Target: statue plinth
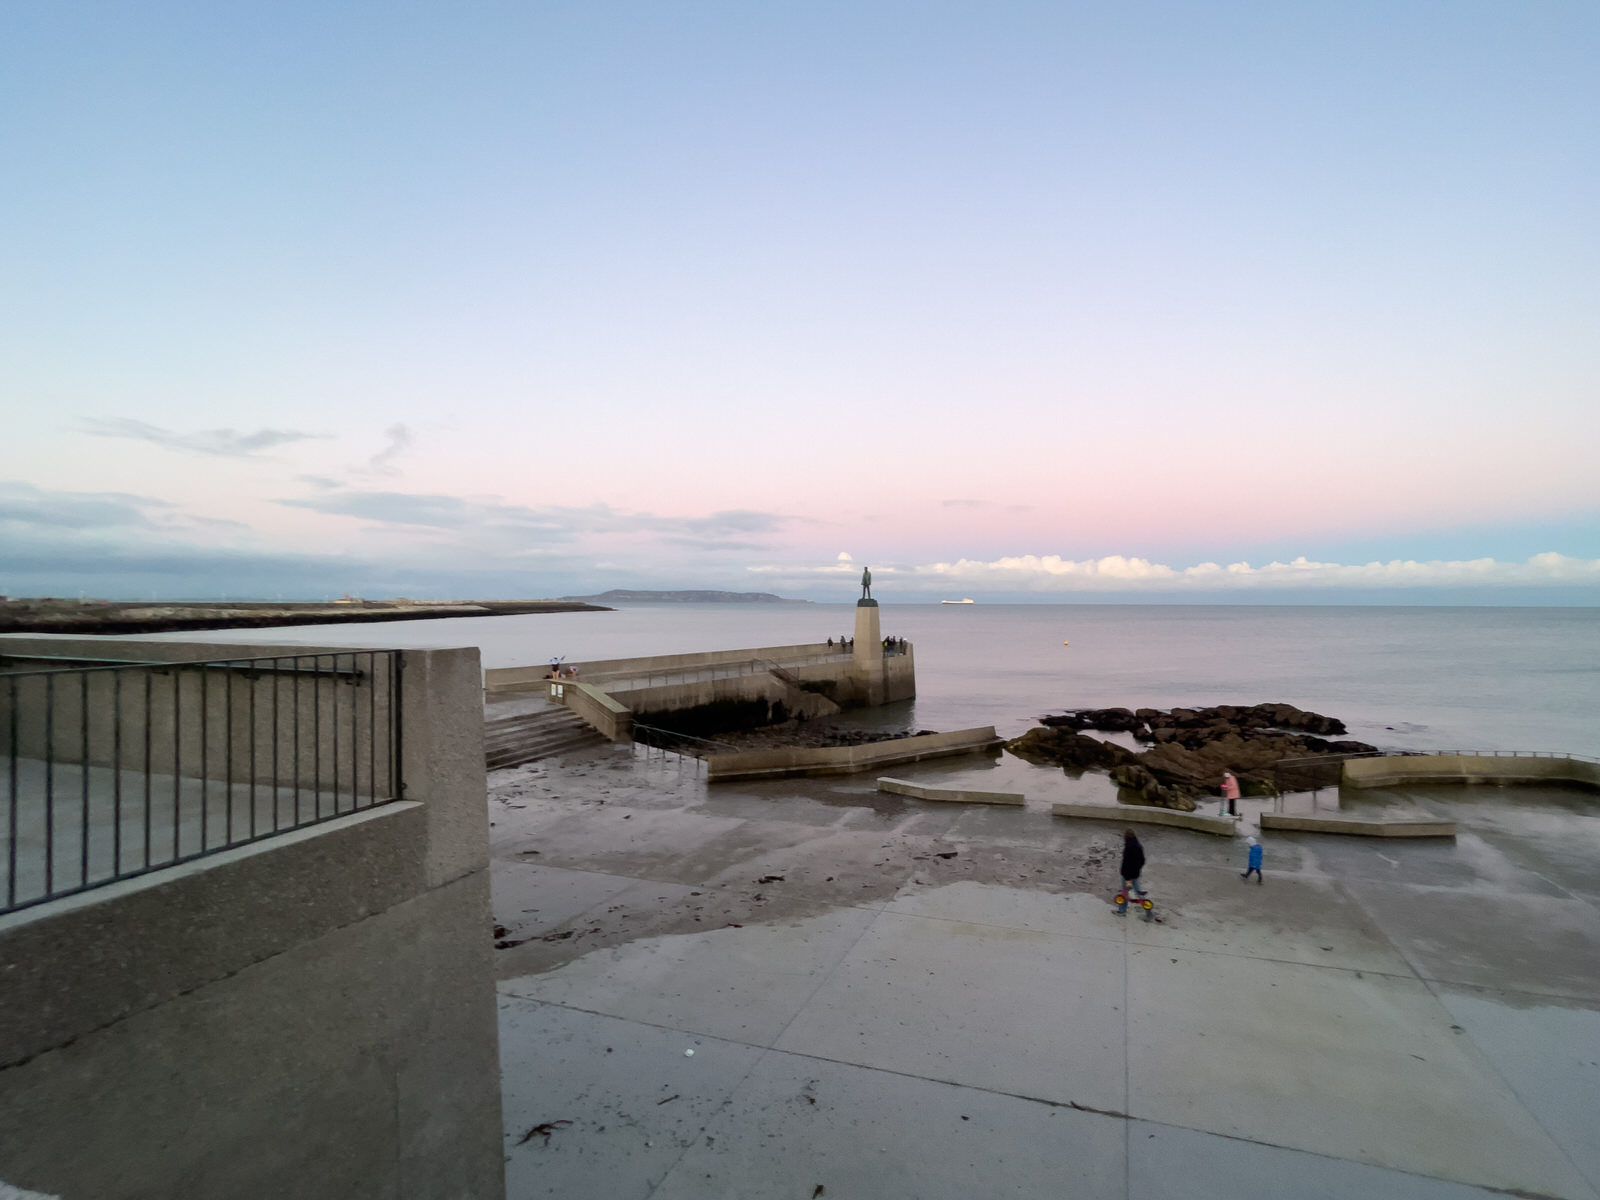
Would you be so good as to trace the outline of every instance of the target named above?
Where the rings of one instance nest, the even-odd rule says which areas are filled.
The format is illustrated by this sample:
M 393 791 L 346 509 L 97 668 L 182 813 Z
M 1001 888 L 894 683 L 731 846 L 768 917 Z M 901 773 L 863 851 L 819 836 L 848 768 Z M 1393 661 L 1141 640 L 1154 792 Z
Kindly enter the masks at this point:
M 875 600 L 869 598 L 858 601 L 854 633 L 853 659 L 856 668 L 881 673 L 884 658 L 878 606 Z

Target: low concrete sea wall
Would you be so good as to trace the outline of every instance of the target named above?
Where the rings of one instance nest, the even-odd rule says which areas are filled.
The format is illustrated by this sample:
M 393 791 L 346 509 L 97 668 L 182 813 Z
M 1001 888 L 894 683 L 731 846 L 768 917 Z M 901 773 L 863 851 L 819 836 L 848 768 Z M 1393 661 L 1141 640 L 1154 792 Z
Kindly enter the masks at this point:
M 1390 755 L 1346 760 L 1343 769 L 1343 784 L 1359 788 L 1382 787 L 1402 784 L 1450 783 L 1455 784 L 1486 783 L 1575 785 L 1600 789 L 1600 764 L 1580 759 L 1555 756 L 1443 754 L 1439 755 Z
M 965 789 L 938 788 L 919 785 L 910 781 L 881 776 L 877 781 L 877 791 L 931 801 L 1021 806 L 1025 804 L 1025 796 L 1020 793 L 1011 793 Z
M 791 748 L 714 754 L 706 757 L 708 782 L 791 776 L 813 776 L 847 774 L 903 763 L 994 749 L 1004 744 L 991 726 L 917 736 L 856 746 L 796 749 Z
M 1328 833 L 1356 836 L 1403 838 L 1436 837 L 1455 837 L 1457 822 L 1440 819 L 1412 819 L 1370 820 L 1345 817 L 1263 813 L 1259 819 L 1262 830 Z
M 1092 819 L 1123 823 L 1150 824 L 1183 828 L 1230 837 L 1235 834 L 1239 818 L 1231 816 L 1209 816 L 1147 806 L 1058 803 L 1052 805 L 1052 815 L 1063 818 Z

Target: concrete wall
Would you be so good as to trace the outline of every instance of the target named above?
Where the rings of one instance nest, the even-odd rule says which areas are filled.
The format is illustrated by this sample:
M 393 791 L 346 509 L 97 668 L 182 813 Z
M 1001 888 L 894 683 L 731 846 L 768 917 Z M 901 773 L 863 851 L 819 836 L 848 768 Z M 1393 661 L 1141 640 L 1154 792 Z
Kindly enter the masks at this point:
M 822 644 L 803 644 L 722 651 L 593 661 L 567 664 L 578 668 L 580 680 L 609 690 L 609 680 L 642 680 L 640 687 L 683 686 L 712 680 L 678 679 L 651 685 L 649 675 L 683 675 L 744 664 L 775 663 L 800 681 L 832 684 L 831 695 L 844 706 L 878 704 L 915 697 L 915 659 L 908 645 L 902 653 L 885 655 L 876 640 L 871 644 L 875 653 L 865 652 L 859 657 Z M 548 676 L 548 666 L 491 669 L 485 672 L 484 687 L 489 694 L 524 692 L 543 688 Z M 749 673 L 759 677 L 765 671 L 755 668 Z
M 876 782 L 878 791 L 932 801 L 1019 806 L 1025 805 L 1025 796 L 1020 793 L 1011 793 L 965 789 L 936 788 L 917 784 L 910 781 L 881 776 Z
M 1600 789 L 1600 764 L 1572 758 L 1474 755 L 1397 755 L 1346 760 L 1342 783 L 1355 787 L 1384 787 L 1399 784 L 1444 783 L 1571 784 Z
M 1287 831 L 1328 833 L 1357 836 L 1396 837 L 1455 837 L 1456 822 L 1449 820 L 1420 819 L 1366 820 L 1343 817 L 1264 813 L 1260 817 L 1260 828 Z
M 569 680 L 565 681 L 549 680 L 546 684 L 548 699 L 567 707 L 582 718 L 592 727 L 614 742 L 631 742 L 633 717 L 629 708 L 594 685 Z
M 847 663 L 848 657 L 822 643 L 816 643 L 694 653 L 601 660 L 563 664 L 578 667 L 580 679 L 591 682 L 600 682 L 607 678 L 632 678 L 651 673 L 685 672 L 765 659 L 784 665 L 809 658 L 820 660 L 832 657 Z M 492 669 L 485 672 L 485 688 L 489 693 L 537 688 L 548 675 L 548 664 L 534 666 Z
M 503 1196 L 495 994 L 492 975 L 480 689 L 476 650 L 406 651 L 405 773 L 408 799 L 0 918 L 0 1131 L 0 1180 L 38 1191 L 85 1200 L 280 1196 L 407 1199 Z M 259 648 L 96 641 L 98 655 L 134 658 L 143 647 L 192 658 L 250 652 Z
M 855 670 L 863 675 L 870 675 L 881 670 L 884 656 L 879 611 L 876 601 L 865 599 L 858 603 L 855 609 L 852 652 Z
M 968 753 L 995 748 L 1002 744 L 992 726 L 934 734 L 929 734 L 857 746 L 807 749 L 781 749 L 736 752 L 710 755 L 705 758 L 708 782 L 800 775 L 811 776 L 845 774 L 931 758 Z
M 839 713 L 841 707 L 826 696 L 795 687 L 769 673 L 730 676 L 708 680 L 618 691 L 610 694 L 633 713 L 646 714 L 684 711 L 724 701 L 756 701 L 771 705 L 781 703 L 792 717 L 808 719 Z M 648 717 L 642 715 L 640 719 L 648 722 Z
M 1226 836 L 1234 836 L 1239 818 L 1230 816 L 1209 816 L 1146 806 L 1058 803 L 1052 805 L 1052 815 L 1057 817 L 1102 820 L 1121 823 L 1150 824 L 1183 828 Z

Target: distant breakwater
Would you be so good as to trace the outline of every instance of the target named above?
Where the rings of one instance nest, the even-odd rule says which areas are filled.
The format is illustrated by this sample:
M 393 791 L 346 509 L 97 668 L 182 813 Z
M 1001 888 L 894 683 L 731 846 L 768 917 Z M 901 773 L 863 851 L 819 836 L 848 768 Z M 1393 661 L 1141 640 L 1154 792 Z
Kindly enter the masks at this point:
M 104 602 L 43 599 L 0 602 L 0 632 L 114 635 L 200 630 L 245 629 L 308 625 L 368 623 L 460 617 L 502 616 L 560 612 L 611 611 L 604 606 L 580 602 L 546 600 L 443 603 L 408 603 L 373 601 L 326 603 L 233 602 Z

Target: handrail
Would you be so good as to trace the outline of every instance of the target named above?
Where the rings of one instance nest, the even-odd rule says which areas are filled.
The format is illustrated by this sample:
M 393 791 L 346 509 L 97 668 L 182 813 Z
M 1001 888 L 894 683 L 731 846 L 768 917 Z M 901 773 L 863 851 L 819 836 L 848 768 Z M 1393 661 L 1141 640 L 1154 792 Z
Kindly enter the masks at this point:
M 710 739 L 653 726 L 635 721 L 632 725 L 632 729 L 636 732 L 641 730 L 675 739 L 690 741 L 717 748 L 732 751 L 736 751 L 740 748 L 733 744 Z
M 0 913 L 10 912 L 187 862 L 403 798 L 402 651 L 329 649 L 300 654 L 152 662 L 142 661 L 0 673 L 0 843 Z
M 281 655 L 176 660 L 158 659 L 124 659 L 75 656 L 20 655 L 7 653 L 0 646 L 0 664 L 6 661 L 52 663 L 61 665 L 9 671 L 0 665 L 0 678 L 27 678 L 67 674 L 95 674 L 133 669 L 145 669 L 164 674 L 174 669 L 197 668 L 236 668 L 248 674 L 315 674 L 319 676 L 348 675 L 358 679 L 363 676 L 357 667 L 320 666 L 318 660 L 386 652 L 336 648 L 318 652 Z M 313 659 L 311 667 L 297 665 L 283 666 L 282 663 L 298 664 Z
M 1346 762 L 1379 758 L 1476 757 L 1490 758 L 1539 759 L 1600 764 L 1600 757 L 1544 751 L 1507 750 L 1450 750 L 1383 750 L 1330 754 L 1281 759 L 1270 766 L 1271 777 L 1277 796 L 1274 807 L 1277 812 L 1283 812 L 1284 795 L 1286 791 L 1310 791 L 1314 800 L 1322 788 L 1340 786 Z
M 1373 757 L 1422 757 L 1437 756 L 1535 758 L 1562 759 L 1600 764 L 1600 757 L 1572 753 L 1526 750 L 1440 749 L 1436 750 L 1380 750 L 1280 759 L 1274 766 L 1323 763 Z

